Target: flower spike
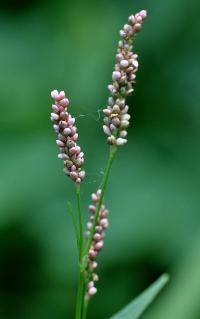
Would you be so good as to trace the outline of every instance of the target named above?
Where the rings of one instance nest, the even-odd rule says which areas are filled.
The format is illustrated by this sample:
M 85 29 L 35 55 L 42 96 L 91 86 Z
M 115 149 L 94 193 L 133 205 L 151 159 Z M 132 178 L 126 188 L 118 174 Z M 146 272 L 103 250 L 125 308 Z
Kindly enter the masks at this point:
M 108 85 L 108 88 L 111 94 L 108 100 L 108 106 L 103 111 L 105 115 L 103 129 L 104 133 L 108 136 L 107 140 L 110 145 L 120 146 L 127 143 L 126 135 L 127 137 L 127 129 L 129 125 L 130 116 L 128 113 L 129 108 L 126 104 L 126 97 L 130 96 L 134 89 L 135 82 L 136 78 L 136 73 L 138 69 L 138 55 L 132 51 L 132 43 L 135 36 L 137 32 L 141 31 L 143 20 L 147 17 L 147 13 L 144 9 L 138 13 L 129 17 L 129 24 L 125 24 L 123 28 L 120 32 L 120 36 L 123 38 L 119 42 L 116 57 L 116 62 L 112 76 L 112 84 Z
M 95 281 L 97 281 L 98 277 L 96 273 L 94 273 L 94 270 L 98 265 L 96 261 L 97 257 L 99 253 L 102 249 L 104 244 L 105 231 L 108 226 L 108 211 L 105 207 L 103 204 L 99 212 L 99 215 L 95 229 L 95 231 L 91 245 L 89 251 L 87 258 L 87 262 L 86 273 L 87 273 L 88 283 L 86 291 L 86 298 L 90 298 L 92 296 L 97 292 L 97 288 L 94 285 Z M 97 193 L 92 194 L 91 197 L 93 204 L 89 206 L 89 208 L 91 215 L 88 223 L 87 224 L 87 228 L 86 235 L 87 239 L 90 235 L 90 233 L 93 223 L 94 219 L 94 215 L 101 195 L 101 189 L 98 189 Z
M 64 90 L 59 92 L 56 90 L 51 91 L 51 97 L 55 100 L 55 104 L 52 105 L 53 113 L 51 113 L 51 120 L 53 123 L 53 128 L 57 134 L 57 138 L 56 143 L 59 147 L 59 151 L 58 158 L 64 161 L 64 170 L 65 174 L 69 176 L 76 184 L 80 184 L 83 179 L 84 179 L 85 175 L 85 171 L 82 170 L 82 166 L 84 162 L 84 154 L 81 149 L 77 144 L 78 135 L 76 126 L 74 126 L 75 120 L 67 111 L 69 104 L 69 100 L 66 98 Z

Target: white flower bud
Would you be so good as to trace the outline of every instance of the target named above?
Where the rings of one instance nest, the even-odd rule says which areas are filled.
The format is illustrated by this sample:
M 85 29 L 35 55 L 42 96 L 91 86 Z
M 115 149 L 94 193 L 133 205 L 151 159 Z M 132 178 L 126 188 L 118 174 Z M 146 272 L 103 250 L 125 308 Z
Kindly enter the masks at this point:
M 127 140 L 122 138 L 118 138 L 116 141 L 116 144 L 119 146 L 121 146 L 127 143 Z
M 87 223 L 87 229 L 90 230 L 92 229 L 92 223 L 88 222 L 90 223 Z
M 132 65 L 136 68 L 138 68 L 139 64 L 137 60 L 133 60 L 132 63 Z
M 127 136 L 127 131 L 124 130 L 120 132 L 120 137 L 123 138 Z
M 79 171 L 79 177 L 83 180 L 85 176 L 85 171 L 81 171 L 80 173 Z
M 125 106 L 121 111 L 122 114 L 126 114 L 127 113 L 129 109 L 128 105 L 125 105 Z
M 65 154 L 63 153 L 59 153 L 61 154 L 58 154 L 58 158 L 62 160 L 65 160 L 69 157 Z
M 59 131 L 59 126 L 55 124 L 54 123 L 53 127 L 56 133 L 60 132 Z
M 92 281 L 91 280 L 88 284 L 88 288 L 94 287 L 94 282 Z
M 111 136 L 109 136 L 107 140 L 108 142 L 108 144 L 113 145 L 115 145 L 116 139 L 112 134 Z
M 127 128 L 129 126 L 129 122 L 126 120 L 122 120 L 121 123 L 121 127 L 123 128 Z
M 120 34 L 121 37 L 126 37 L 126 32 L 124 30 L 120 30 L 119 34 Z
M 116 113 L 120 113 L 120 108 L 116 103 L 113 107 L 113 111 Z
M 103 125 L 103 130 L 105 134 L 109 136 L 110 134 L 111 136 L 111 132 L 109 128 L 107 127 L 109 126 Z
M 131 118 L 130 114 L 123 114 L 121 117 L 122 120 L 128 120 L 126 121 L 130 120 L 130 116 Z

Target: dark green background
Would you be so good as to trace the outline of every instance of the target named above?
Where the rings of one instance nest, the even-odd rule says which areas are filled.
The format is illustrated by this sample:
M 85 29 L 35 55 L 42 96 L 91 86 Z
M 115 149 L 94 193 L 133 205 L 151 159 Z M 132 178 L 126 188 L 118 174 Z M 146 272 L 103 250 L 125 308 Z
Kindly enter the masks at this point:
M 98 293 L 92 302 L 88 318 L 102 319 L 107 318 L 139 293 L 162 273 L 168 271 L 171 275 L 171 283 L 156 303 L 144 315 L 143 319 L 200 319 L 199 297 L 200 293 L 200 180 L 200 102 L 199 78 L 200 74 L 200 22 L 199 18 L 200 2 L 193 0 L 154 1 L 124 0 L 63 1 L 3 0 L 0 4 L 0 201 L 0 319 L 55 319 L 73 318 L 76 289 L 77 268 L 74 237 L 66 205 L 68 199 L 74 202 L 74 186 L 62 173 L 62 163 L 58 160 L 54 133 L 49 119 L 51 108 L 50 91 L 55 88 L 66 90 L 71 102 L 71 111 L 77 118 L 81 146 L 85 154 L 87 176 L 82 187 L 82 191 L 85 223 L 88 218 L 87 206 L 90 201 L 90 194 L 99 187 L 106 162 L 108 150 L 102 130 L 102 117 L 98 110 L 106 106 L 108 92 L 106 86 L 110 83 L 119 30 L 130 14 L 146 8 L 150 15 L 135 43 L 135 51 L 139 53 L 140 68 L 138 72 L 136 89 L 129 102 L 132 117 L 127 146 L 121 148 L 114 165 L 105 202 L 110 210 L 110 227 L 107 233 L 105 247 L 99 259 L 99 276 Z

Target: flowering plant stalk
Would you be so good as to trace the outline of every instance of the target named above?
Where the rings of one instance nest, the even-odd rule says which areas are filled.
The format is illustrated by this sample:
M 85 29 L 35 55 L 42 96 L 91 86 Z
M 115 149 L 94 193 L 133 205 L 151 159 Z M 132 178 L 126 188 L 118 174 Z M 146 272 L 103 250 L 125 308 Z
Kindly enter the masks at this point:
M 75 319 L 86 319 L 88 305 L 93 295 L 97 292 L 96 283 L 98 276 L 96 273 L 98 253 L 103 249 L 105 233 L 108 226 L 108 211 L 103 202 L 106 189 L 113 161 L 119 148 L 127 143 L 127 129 L 129 125 L 130 116 L 128 112 L 129 107 L 126 104 L 126 99 L 133 92 L 138 68 L 138 55 L 133 52 L 133 41 L 137 33 L 141 30 L 143 22 L 148 14 L 144 10 L 129 17 L 129 24 L 125 24 L 123 28 L 120 32 L 121 40 L 119 41 L 116 56 L 116 63 L 112 75 L 112 82 L 108 87 L 110 94 L 107 105 L 103 112 L 105 116 L 104 119 L 103 131 L 107 136 L 107 141 L 109 145 L 109 155 L 107 165 L 104 174 L 101 188 L 91 195 L 92 204 L 89 206 L 90 216 L 89 221 L 86 228 L 85 241 L 83 231 L 83 217 L 81 208 L 80 191 L 81 184 L 85 177 L 85 172 L 82 168 L 84 163 L 84 154 L 78 144 L 78 137 L 77 128 L 75 125 L 75 119 L 68 111 L 69 105 L 69 101 L 64 91 L 59 92 L 55 90 L 50 93 L 54 101 L 52 107 L 51 120 L 57 136 L 56 142 L 59 148 L 58 158 L 62 160 L 64 164 L 64 173 L 71 178 L 76 188 L 78 223 L 71 204 L 67 204 L 70 212 L 76 237 L 79 263 L 79 279 L 76 306 Z

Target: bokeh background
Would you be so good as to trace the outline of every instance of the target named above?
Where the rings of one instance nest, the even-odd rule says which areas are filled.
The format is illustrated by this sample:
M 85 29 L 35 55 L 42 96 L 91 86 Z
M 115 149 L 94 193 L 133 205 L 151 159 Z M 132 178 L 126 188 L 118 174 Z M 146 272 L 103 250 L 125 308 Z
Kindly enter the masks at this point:
M 150 15 L 135 43 L 135 49 L 140 55 L 140 68 L 138 72 L 136 89 L 129 101 L 132 116 L 128 144 L 120 150 L 114 165 L 105 202 L 110 210 L 110 227 L 106 237 L 106 245 L 99 259 L 99 276 L 98 293 L 92 302 L 88 318 L 106 319 L 132 299 L 164 272 L 171 273 L 171 282 L 159 298 L 145 314 L 143 319 L 200 319 L 200 211 L 200 91 L 199 87 L 200 65 L 200 22 L 199 18 L 200 2 L 193 0 L 156 1 L 150 0 L 91 0 L 81 1 L 1 0 L 0 5 L 0 159 L 0 319 L 55 319 L 74 318 L 77 271 L 75 243 L 66 203 L 68 199 L 74 203 L 74 186 L 62 173 L 62 163 L 58 160 L 54 134 L 49 118 L 52 103 L 49 92 L 55 88 L 66 90 L 71 102 L 71 112 L 76 116 L 81 145 L 85 153 L 87 177 L 82 187 L 82 199 L 85 223 L 89 215 L 87 207 L 90 201 L 90 194 L 100 185 L 108 153 L 108 149 L 102 129 L 102 116 L 99 110 L 106 105 L 108 95 L 107 84 L 110 83 L 119 30 L 130 14 L 146 8 Z

